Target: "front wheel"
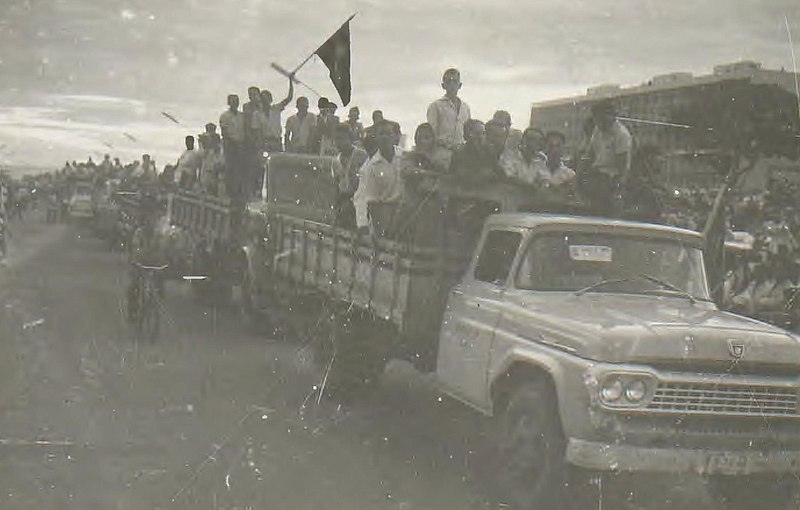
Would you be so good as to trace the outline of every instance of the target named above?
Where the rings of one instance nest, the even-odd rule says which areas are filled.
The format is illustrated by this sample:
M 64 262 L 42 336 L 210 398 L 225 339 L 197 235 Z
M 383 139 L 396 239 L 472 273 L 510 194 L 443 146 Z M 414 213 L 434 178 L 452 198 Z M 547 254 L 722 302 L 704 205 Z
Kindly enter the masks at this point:
M 800 504 L 800 483 L 795 475 L 790 473 L 768 476 L 763 475 L 741 476 L 713 476 L 708 481 L 708 488 L 712 495 L 722 502 L 725 508 L 731 510 L 740 510 L 760 508 L 768 508 L 772 510 L 782 510 L 797 509 Z
M 388 361 L 388 351 L 386 347 L 388 336 L 377 330 L 370 322 L 354 313 L 326 310 L 323 318 L 326 323 L 321 329 L 317 346 L 317 358 L 325 371 L 326 389 L 327 395 L 341 398 L 352 398 L 377 387 Z
M 495 473 L 496 479 L 497 499 L 514 509 L 521 510 L 539 509 L 546 510 L 563 507 L 568 473 L 565 458 L 565 439 L 561 428 L 556 398 L 552 389 L 545 383 L 532 381 L 521 384 L 512 393 L 503 413 L 499 416 L 497 426 Z

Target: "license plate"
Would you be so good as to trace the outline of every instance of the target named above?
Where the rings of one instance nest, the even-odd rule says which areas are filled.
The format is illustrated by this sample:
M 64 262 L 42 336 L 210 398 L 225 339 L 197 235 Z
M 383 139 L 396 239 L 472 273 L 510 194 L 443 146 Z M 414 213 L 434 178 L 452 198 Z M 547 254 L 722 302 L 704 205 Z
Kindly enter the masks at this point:
M 750 457 L 743 454 L 729 454 L 715 454 L 709 457 L 707 465 L 707 472 L 712 474 L 716 473 L 721 474 L 737 474 L 746 473 L 750 463 Z

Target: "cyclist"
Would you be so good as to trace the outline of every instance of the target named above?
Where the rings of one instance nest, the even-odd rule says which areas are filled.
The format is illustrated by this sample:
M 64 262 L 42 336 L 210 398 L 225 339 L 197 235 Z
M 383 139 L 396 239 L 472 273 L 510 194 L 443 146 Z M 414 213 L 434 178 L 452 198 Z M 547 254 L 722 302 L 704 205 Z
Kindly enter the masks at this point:
M 138 265 L 154 267 L 165 264 L 165 258 L 162 244 L 157 233 L 156 226 L 161 214 L 161 205 L 154 195 L 147 194 L 142 197 L 139 220 L 139 224 L 132 237 L 130 253 L 130 282 L 127 293 L 128 311 L 129 320 L 134 321 L 138 315 L 139 295 L 145 271 Z M 159 295 L 164 296 L 164 282 L 160 275 L 156 275 L 156 282 Z

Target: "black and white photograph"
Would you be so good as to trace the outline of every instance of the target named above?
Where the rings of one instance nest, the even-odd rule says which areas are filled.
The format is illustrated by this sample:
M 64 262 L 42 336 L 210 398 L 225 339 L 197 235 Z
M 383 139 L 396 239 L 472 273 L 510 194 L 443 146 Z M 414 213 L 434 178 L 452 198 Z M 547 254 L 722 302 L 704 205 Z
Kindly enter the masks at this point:
M 787 0 L 671 0 L 329 0 L 0 0 L 0 510 L 800 510 L 800 3 Z

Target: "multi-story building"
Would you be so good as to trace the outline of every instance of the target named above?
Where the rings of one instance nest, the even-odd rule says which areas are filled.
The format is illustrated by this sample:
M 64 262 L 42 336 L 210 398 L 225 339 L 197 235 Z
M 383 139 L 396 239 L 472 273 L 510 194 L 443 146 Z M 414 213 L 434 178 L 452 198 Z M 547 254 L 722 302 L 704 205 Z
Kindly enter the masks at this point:
M 633 135 L 637 146 L 652 145 L 658 147 L 664 156 L 666 174 L 671 182 L 682 183 L 690 176 L 692 180 L 717 179 L 708 161 L 718 148 L 698 146 L 696 134 L 688 124 L 699 120 L 711 107 L 719 109 L 727 101 L 734 101 L 748 91 L 776 91 L 781 94 L 796 96 L 798 75 L 784 70 L 763 69 L 759 62 L 744 61 L 715 66 L 711 74 L 699 76 L 686 72 L 676 72 L 657 76 L 637 86 L 625 87 L 614 84 L 606 84 L 589 88 L 584 95 L 535 103 L 532 107 L 531 124 L 546 131 L 555 130 L 563 132 L 567 138 L 568 149 L 577 151 L 591 134 L 590 106 L 601 99 L 613 99 L 617 106 L 620 118 Z M 758 87 L 761 85 L 773 85 L 777 87 Z

